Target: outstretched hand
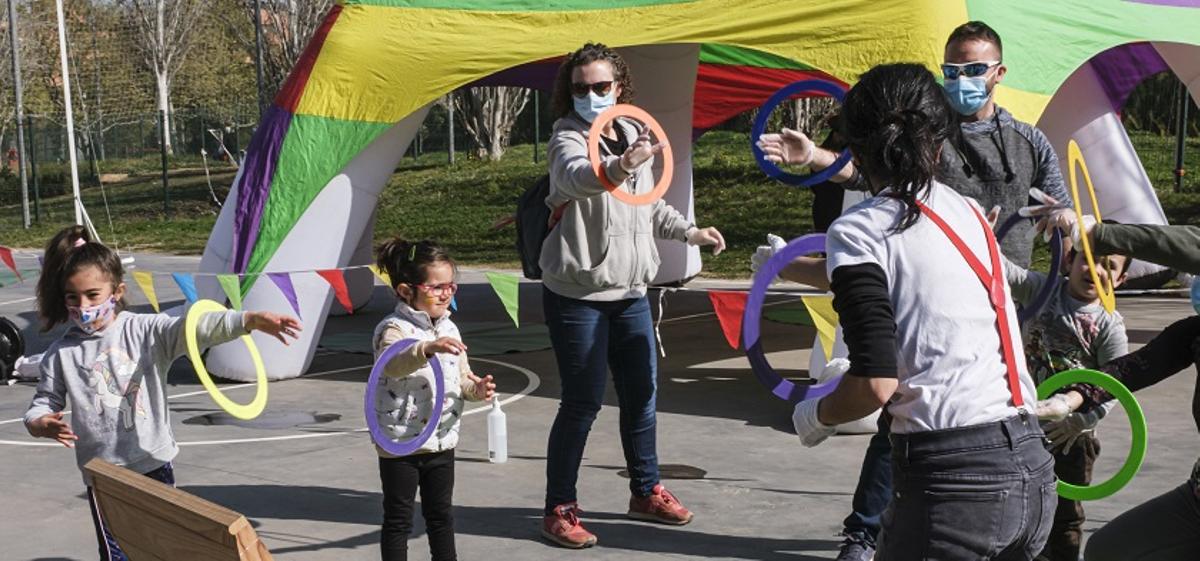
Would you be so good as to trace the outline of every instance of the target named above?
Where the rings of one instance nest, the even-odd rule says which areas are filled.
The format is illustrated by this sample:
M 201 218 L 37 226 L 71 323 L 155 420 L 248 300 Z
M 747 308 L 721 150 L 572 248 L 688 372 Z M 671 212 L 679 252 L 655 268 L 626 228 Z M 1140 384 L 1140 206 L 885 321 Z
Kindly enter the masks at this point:
M 483 401 L 490 401 L 495 394 L 496 385 L 493 381 L 493 378 L 490 374 L 480 378 L 472 373 L 468 373 L 467 376 L 470 381 L 473 382 L 473 397 L 478 400 Z
M 666 146 L 665 142 L 652 143 L 648 130 L 643 129 L 639 134 L 635 142 L 630 145 L 620 157 L 620 165 L 622 169 L 628 173 L 633 173 L 654 156 L 662 152 Z
M 245 312 L 244 324 L 248 331 L 260 331 L 271 335 L 285 345 L 289 344 L 287 337 L 295 340 L 302 329 L 302 323 L 294 317 L 262 311 Z
M 713 253 L 714 256 L 719 255 L 726 247 L 725 241 L 721 233 L 715 227 L 708 227 L 704 228 L 692 228 L 687 234 L 686 240 L 689 245 L 698 246 L 714 246 Z
M 816 144 L 803 133 L 789 128 L 785 128 L 779 133 L 762 134 L 757 142 L 758 148 L 763 152 L 765 159 L 776 164 L 807 165 L 813 161 L 816 150 Z
M 69 448 L 74 448 L 74 441 L 78 441 L 78 436 L 74 434 L 68 423 L 62 420 L 64 415 L 61 411 L 42 416 L 30 423 L 26 428 L 33 437 L 54 439 Z

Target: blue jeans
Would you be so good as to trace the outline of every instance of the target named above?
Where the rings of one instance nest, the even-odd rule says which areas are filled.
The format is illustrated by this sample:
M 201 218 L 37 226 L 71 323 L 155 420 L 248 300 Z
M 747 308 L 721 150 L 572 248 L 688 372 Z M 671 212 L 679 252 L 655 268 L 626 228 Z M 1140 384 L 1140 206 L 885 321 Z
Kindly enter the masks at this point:
M 91 512 L 96 531 L 99 548 L 100 561 L 128 561 L 128 559 L 105 524 L 98 505 L 95 499 L 93 489 L 89 485 L 87 492 Z M 162 466 L 142 475 L 171 486 L 175 486 L 175 478 L 172 464 L 168 462 Z
M 853 511 L 844 521 L 844 535 L 855 537 L 874 548 L 881 526 L 881 517 L 891 499 L 892 491 L 892 476 L 890 429 L 891 416 L 885 412 L 879 416 L 877 433 L 871 437 L 863 462 L 857 486 L 854 493 L 852 505 Z
M 545 502 L 546 513 L 550 514 L 556 506 L 577 501 L 576 483 L 588 435 L 603 402 L 610 366 L 618 398 L 621 440 L 629 474 L 631 493 L 647 497 L 659 482 L 658 461 L 656 451 L 656 346 L 649 303 L 646 297 L 607 302 L 587 301 L 564 297 L 544 288 L 543 307 L 558 365 L 562 388 L 560 406 L 549 435 L 546 470 L 547 484 Z

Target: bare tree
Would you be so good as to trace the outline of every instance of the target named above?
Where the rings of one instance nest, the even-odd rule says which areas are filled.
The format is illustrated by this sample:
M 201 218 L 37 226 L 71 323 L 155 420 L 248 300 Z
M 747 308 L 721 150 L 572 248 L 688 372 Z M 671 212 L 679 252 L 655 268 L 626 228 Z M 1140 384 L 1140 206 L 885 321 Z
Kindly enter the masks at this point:
M 524 88 L 502 87 L 477 87 L 458 90 L 451 96 L 458 118 L 474 141 L 477 157 L 497 161 L 502 157 L 508 146 L 513 126 L 530 98 L 530 90 Z
M 137 46 L 141 52 L 144 64 L 154 74 L 156 87 L 156 98 L 158 110 L 163 112 L 164 141 L 169 152 L 173 152 L 170 132 L 171 86 L 176 74 L 185 60 L 196 33 L 199 20 L 207 14 L 210 4 L 207 0 L 119 0 L 119 4 L 126 8 L 128 17 L 137 25 L 138 37 Z
M 280 88 L 333 4 L 335 0 L 261 0 L 262 13 L 256 15 L 262 17 L 263 35 L 264 96 L 269 100 Z M 253 60 L 256 42 L 254 24 L 256 17 L 254 0 L 231 0 L 238 8 L 233 11 L 218 11 L 218 16 L 229 28 L 232 35 Z

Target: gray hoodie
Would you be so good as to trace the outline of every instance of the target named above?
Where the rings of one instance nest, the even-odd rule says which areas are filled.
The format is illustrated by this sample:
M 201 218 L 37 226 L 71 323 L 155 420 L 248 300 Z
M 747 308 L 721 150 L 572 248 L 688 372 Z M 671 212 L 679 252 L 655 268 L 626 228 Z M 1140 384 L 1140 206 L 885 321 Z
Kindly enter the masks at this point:
M 569 202 L 558 225 L 553 228 L 545 241 L 539 261 L 545 286 L 557 294 L 571 298 L 598 301 L 612 301 L 645 296 L 649 282 L 656 276 L 660 261 L 654 238 L 685 241 L 687 232 L 695 226 L 681 214 L 661 200 L 649 205 L 633 206 L 613 198 L 596 177 L 587 153 L 589 124 L 573 113 L 556 121 L 548 147 L 550 194 L 545 203 L 553 209 Z M 624 191 L 639 194 L 651 191 L 655 182 L 652 169 L 653 160 L 647 162 L 630 176 L 619 166 L 619 156 L 611 153 L 603 141 L 600 150 L 607 176 Z M 619 118 L 616 124 L 620 134 L 632 144 L 638 134 L 634 124 Z
M 99 458 L 139 473 L 149 472 L 172 460 L 179 451 L 170 426 L 165 384 L 166 375 L 173 361 L 186 353 L 185 317 L 174 318 L 160 314 L 139 314 L 121 311 L 103 331 L 90 336 L 73 326 L 45 352 L 41 364 L 41 375 L 35 395 L 24 417 L 25 425 L 43 416 L 64 410 L 69 396 L 72 409 L 70 420 L 72 430 L 78 437 L 75 446 L 77 463 L 81 467 L 93 458 Z M 202 315 L 197 329 L 199 346 L 205 348 L 225 342 L 246 334 L 242 311 Z M 91 484 L 84 473 L 85 484 Z

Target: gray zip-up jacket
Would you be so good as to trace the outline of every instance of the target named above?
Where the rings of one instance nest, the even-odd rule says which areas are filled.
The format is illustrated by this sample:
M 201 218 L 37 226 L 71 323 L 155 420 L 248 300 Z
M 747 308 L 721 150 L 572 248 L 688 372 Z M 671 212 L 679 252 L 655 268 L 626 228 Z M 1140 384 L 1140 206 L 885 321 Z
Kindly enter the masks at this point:
M 170 425 L 165 383 L 172 362 L 187 353 L 184 317 L 173 318 L 162 314 L 138 314 L 121 311 L 103 331 L 90 336 L 73 326 L 44 353 L 41 365 L 41 375 L 36 392 L 24 418 L 26 425 L 45 415 L 65 410 L 69 400 L 71 408 L 70 426 L 79 439 L 75 444 L 76 459 L 80 468 L 95 457 L 140 473 L 152 471 L 172 460 L 179 452 Z M 205 348 L 231 340 L 247 333 L 243 323 L 243 312 L 230 312 L 202 315 L 197 329 L 199 346 Z M 84 472 L 84 484 L 91 484 Z
M 645 296 L 648 285 L 656 275 L 660 261 L 654 238 L 685 241 L 688 231 L 695 226 L 675 209 L 660 200 L 651 205 L 631 206 L 612 197 L 594 174 L 587 150 L 589 124 L 573 113 L 556 121 L 548 147 L 550 193 L 545 203 L 553 209 L 567 203 L 560 221 L 546 238 L 539 261 L 545 286 L 557 294 L 571 298 L 598 301 L 612 301 Z M 600 151 L 606 176 L 621 189 L 634 194 L 646 193 L 653 189 L 652 159 L 630 175 L 619 166 L 619 154 L 612 154 L 602 141 Z M 615 127 L 630 144 L 637 138 L 637 130 L 632 122 L 618 118 Z

